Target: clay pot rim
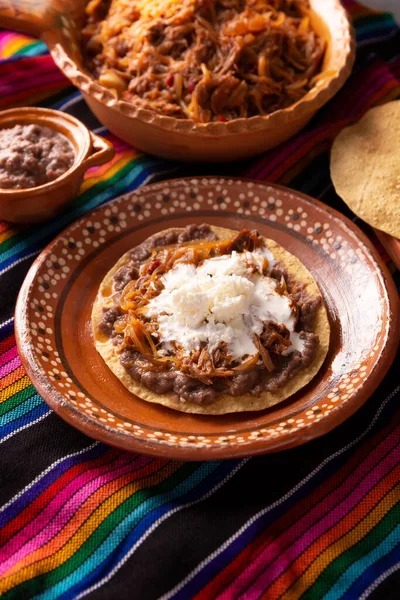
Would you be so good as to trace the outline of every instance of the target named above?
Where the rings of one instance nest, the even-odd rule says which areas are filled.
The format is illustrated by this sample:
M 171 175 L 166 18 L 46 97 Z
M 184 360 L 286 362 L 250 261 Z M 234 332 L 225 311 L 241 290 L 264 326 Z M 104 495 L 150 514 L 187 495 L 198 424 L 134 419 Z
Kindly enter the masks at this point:
M 151 110 L 139 108 L 123 100 L 119 100 L 111 91 L 101 85 L 87 72 L 69 57 L 60 42 L 59 36 L 54 37 L 54 32 L 48 31 L 43 34 L 43 40 L 48 46 L 57 65 L 72 82 L 78 88 L 85 94 L 104 105 L 117 111 L 128 117 L 162 130 L 200 137 L 223 137 L 243 135 L 257 131 L 266 131 L 284 126 L 291 121 L 296 121 L 313 114 L 333 97 L 342 86 L 350 74 L 354 63 L 356 47 L 355 42 L 355 34 L 346 11 L 339 0 L 323 0 L 332 5 L 332 10 L 336 10 L 341 26 L 332 28 L 327 22 L 333 38 L 340 42 L 343 48 L 341 55 L 341 66 L 334 75 L 321 80 L 301 99 L 287 108 L 278 110 L 266 116 L 255 116 L 248 118 L 241 118 L 225 122 L 197 123 L 189 119 L 177 119 L 173 117 L 163 116 Z
M 92 144 L 91 132 L 81 121 L 67 113 L 52 109 L 37 107 L 21 107 L 5 110 L 0 113 L 0 129 L 4 129 L 19 124 L 25 124 L 36 123 L 52 129 L 63 135 L 68 139 L 73 146 L 75 155 L 74 161 L 70 168 L 54 180 L 45 184 L 36 187 L 12 189 L 0 187 L 0 197 L 12 196 L 20 198 L 28 198 L 36 196 L 48 191 L 53 190 L 63 185 L 67 179 L 74 177 L 75 173 L 81 168 L 83 162 L 90 152 Z M 74 128 L 74 134 L 72 137 L 71 124 Z

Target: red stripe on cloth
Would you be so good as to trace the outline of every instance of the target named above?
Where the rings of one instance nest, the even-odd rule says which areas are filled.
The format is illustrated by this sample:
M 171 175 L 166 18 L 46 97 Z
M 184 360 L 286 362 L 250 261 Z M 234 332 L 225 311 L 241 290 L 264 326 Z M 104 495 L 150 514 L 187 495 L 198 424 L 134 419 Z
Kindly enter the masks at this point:
M 40 72 L 41 70 L 58 72 L 68 81 L 56 65 L 50 54 L 45 56 L 29 57 L 25 57 L 18 60 L 10 61 L 0 62 L 0 77 L 2 78 L 8 74 L 15 74 L 21 76 L 31 77 L 33 72 Z
M 16 94 L 9 95 L 5 97 L 0 97 L 0 109 L 8 106 L 13 106 L 19 104 L 23 101 L 31 104 L 53 93 L 57 90 L 61 89 L 67 85 L 71 85 L 69 82 L 65 83 L 65 78 L 60 78 L 60 80 L 53 83 L 47 84 L 35 93 L 31 93 L 33 88 L 26 89 Z
M 1 221 L 0 224 L 0 233 L 4 233 L 6 231 L 11 228 L 11 224 L 5 221 Z
M 17 350 L 15 344 L 15 338 L 14 333 L 0 342 L 0 367 L 17 356 Z
M 32 71 L 39 73 L 41 77 L 45 77 L 49 75 L 54 74 L 60 75 L 60 71 L 53 62 L 51 62 L 44 64 L 40 65 L 40 69 L 32 69 L 32 67 L 29 69 L 30 73 L 28 73 L 28 69 L 25 68 L 21 69 L 16 68 L 6 73 L 1 73 L 1 66 L 0 69 L 0 81 L 1 87 L 13 85 L 17 91 L 18 87 L 18 84 L 21 83 L 27 84 L 27 80 L 24 78 L 27 76 L 31 77 Z
M 32 87 L 32 81 L 27 79 L 19 79 L 11 83 L 4 82 L 0 78 L 0 94 L 3 99 L 5 95 L 12 97 L 18 95 L 24 91 L 30 90 Z M 37 74 L 39 80 L 38 85 L 45 89 L 49 86 L 64 79 L 63 75 L 59 72 L 55 71 L 45 72 L 46 73 L 41 72 Z

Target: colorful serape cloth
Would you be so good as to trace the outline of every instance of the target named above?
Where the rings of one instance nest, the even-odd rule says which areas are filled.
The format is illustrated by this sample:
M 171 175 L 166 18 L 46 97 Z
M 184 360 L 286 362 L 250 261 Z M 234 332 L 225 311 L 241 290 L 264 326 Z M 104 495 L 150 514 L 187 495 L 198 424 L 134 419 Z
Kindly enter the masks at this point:
M 202 173 L 233 174 L 231 166 L 186 166 L 143 155 L 112 136 L 92 116 L 79 94 L 57 69 L 41 41 L 3 30 L 0 35 L 0 109 L 32 102 L 70 112 L 113 141 L 117 153 L 112 163 L 88 172 L 80 194 L 68 212 L 44 226 L 19 228 L 2 221 L 0 230 L 0 594 L 3 599 L 44 600 L 88 598 L 98 600 L 235 600 L 353 600 L 399 600 L 400 596 L 400 395 L 398 359 L 376 392 L 355 416 L 326 436 L 293 450 L 249 459 L 195 463 L 161 460 L 115 450 L 89 439 L 59 419 L 36 392 L 20 364 L 13 331 L 13 313 L 18 290 L 35 256 L 68 224 L 87 211 L 123 193 L 157 179 Z M 257 159 L 235 166 L 235 174 L 282 183 L 318 198 L 355 219 L 375 244 L 396 280 L 400 278 L 370 229 L 356 220 L 335 194 L 329 177 L 329 149 L 333 138 L 344 125 L 358 119 L 369 107 L 400 97 L 400 32 L 390 14 L 372 12 L 352 0 L 345 1 L 357 31 L 358 52 L 355 72 L 340 93 L 318 114 L 309 127 L 287 143 Z

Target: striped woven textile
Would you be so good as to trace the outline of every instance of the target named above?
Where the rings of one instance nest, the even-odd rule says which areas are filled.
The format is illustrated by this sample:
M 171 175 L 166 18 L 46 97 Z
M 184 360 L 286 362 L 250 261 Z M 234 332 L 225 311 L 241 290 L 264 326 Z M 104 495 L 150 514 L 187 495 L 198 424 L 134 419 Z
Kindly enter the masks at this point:
M 200 173 L 232 174 L 232 167 L 184 166 L 143 155 L 112 136 L 92 116 L 78 93 L 57 69 L 43 44 L 29 37 L 0 30 L 0 109 L 34 102 L 70 112 L 113 141 L 117 154 L 111 163 L 88 172 L 80 194 L 67 213 L 40 227 L 17 227 L 0 222 L 0 596 L 6 600 L 46 600 L 88 598 L 99 600 L 212 600 L 323 600 L 400 599 L 400 391 L 397 361 L 372 397 L 355 416 L 326 436 L 294 450 L 249 459 L 192 463 L 162 460 L 121 452 L 89 439 L 56 417 L 36 392 L 20 364 L 13 331 L 13 312 L 18 290 L 35 256 L 69 223 L 91 209 L 127 191 L 157 179 Z M 358 52 L 355 70 L 347 84 L 303 132 L 279 148 L 240 166 L 241 175 L 288 185 L 320 199 L 356 220 L 335 194 L 329 178 L 329 147 L 341 127 L 359 118 L 369 107 L 400 97 L 400 33 L 390 15 L 370 11 L 352 0 L 345 0 L 357 31 Z M 369 228 L 358 222 L 375 244 L 399 285 L 400 277 Z

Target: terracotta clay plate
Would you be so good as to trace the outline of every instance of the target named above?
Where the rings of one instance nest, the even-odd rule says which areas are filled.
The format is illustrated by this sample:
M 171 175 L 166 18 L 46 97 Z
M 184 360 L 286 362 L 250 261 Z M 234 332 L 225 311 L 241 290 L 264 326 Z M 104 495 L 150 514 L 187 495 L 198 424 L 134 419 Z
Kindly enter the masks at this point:
M 351 222 L 319 203 L 291 190 L 253 182 L 230 179 L 201 178 L 162 182 L 126 195 L 90 213 L 65 230 L 35 261 L 22 287 L 16 308 L 16 326 L 18 346 L 23 363 L 36 388 L 50 406 L 64 419 L 88 435 L 116 447 L 166 457 L 188 460 L 226 458 L 270 452 L 292 447 L 324 434 L 346 419 L 364 403 L 382 379 L 394 357 L 399 337 L 397 295 L 393 282 L 367 239 Z M 239 413 L 220 417 L 188 415 L 143 401 L 130 394 L 109 370 L 95 350 L 90 327 L 91 309 L 100 281 L 121 255 L 157 231 L 171 227 L 204 222 L 233 229 L 257 228 L 263 236 L 272 238 L 301 259 L 317 280 L 329 311 L 332 335 L 329 354 L 317 377 L 297 395 L 270 409 L 256 413 Z

